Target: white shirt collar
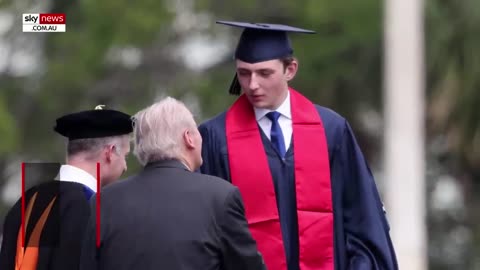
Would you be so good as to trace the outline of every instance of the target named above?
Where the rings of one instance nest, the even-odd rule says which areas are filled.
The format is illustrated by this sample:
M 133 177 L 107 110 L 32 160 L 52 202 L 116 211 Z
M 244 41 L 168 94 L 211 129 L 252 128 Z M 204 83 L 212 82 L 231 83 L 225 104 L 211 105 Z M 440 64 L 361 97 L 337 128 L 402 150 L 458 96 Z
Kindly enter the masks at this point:
M 86 186 L 92 190 L 92 191 L 97 192 L 97 181 L 92 175 L 85 171 L 81 169 L 74 166 L 68 165 L 62 165 L 60 168 L 59 174 L 57 178 L 59 178 L 57 180 L 70 182 L 74 182 L 82 184 Z
M 291 119 L 291 114 L 290 97 L 290 93 L 288 90 L 287 95 L 287 96 L 283 102 L 275 111 L 279 112 L 280 114 L 289 119 Z M 258 121 L 264 117 L 265 117 L 265 115 L 273 110 L 266 109 L 260 108 L 254 108 L 256 119 Z

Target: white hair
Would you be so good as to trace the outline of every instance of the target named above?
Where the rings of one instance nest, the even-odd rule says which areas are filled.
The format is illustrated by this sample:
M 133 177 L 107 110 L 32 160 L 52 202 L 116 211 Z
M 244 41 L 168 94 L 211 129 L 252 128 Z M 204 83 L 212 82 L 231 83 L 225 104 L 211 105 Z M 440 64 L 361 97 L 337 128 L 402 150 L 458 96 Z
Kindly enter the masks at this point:
M 197 128 L 192 114 L 187 108 L 184 103 L 171 97 L 167 97 L 140 111 L 134 115 L 134 154 L 143 166 L 150 162 L 172 159 L 179 159 L 183 151 L 182 134 L 185 130 L 190 129 Z

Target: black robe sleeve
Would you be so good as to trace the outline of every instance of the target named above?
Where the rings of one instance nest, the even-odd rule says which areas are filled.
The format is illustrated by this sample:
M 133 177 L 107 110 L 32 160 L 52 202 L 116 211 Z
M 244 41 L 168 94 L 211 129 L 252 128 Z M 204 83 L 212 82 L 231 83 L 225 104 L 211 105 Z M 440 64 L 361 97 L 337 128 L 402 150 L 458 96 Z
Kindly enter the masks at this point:
M 338 255 L 340 259 L 341 269 L 362 270 L 394 270 L 398 269 L 395 253 L 389 234 L 389 227 L 380 197 L 372 174 L 347 122 L 346 121 L 343 137 L 333 157 L 331 166 L 332 182 L 338 181 L 342 183 L 341 205 L 336 205 L 335 209 L 342 209 L 337 213 L 342 213 L 343 223 L 336 222 L 336 231 L 342 230 L 341 234 L 344 238 L 343 243 L 337 245 L 336 251 L 346 249 Z

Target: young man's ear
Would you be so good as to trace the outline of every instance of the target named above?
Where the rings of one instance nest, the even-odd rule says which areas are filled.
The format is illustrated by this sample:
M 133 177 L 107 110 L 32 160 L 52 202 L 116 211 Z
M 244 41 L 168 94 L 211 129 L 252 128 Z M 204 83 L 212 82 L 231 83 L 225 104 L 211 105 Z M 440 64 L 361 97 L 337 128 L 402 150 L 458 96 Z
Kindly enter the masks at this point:
M 298 64 L 297 60 L 294 60 L 286 67 L 285 72 L 288 82 L 289 81 L 293 79 L 297 73 L 298 69 Z
M 298 61 L 294 59 L 285 69 L 286 78 L 288 81 L 292 80 L 295 76 L 298 70 Z

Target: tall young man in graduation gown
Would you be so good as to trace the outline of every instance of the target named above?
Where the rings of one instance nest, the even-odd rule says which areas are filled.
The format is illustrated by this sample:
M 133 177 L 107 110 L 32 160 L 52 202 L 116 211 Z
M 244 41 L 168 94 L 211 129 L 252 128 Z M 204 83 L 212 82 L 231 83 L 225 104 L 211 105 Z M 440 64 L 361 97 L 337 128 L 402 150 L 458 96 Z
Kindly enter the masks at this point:
M 312 31 L 281 25 L 242 23 L 221 21 L 217 23 L 245 28 L 236 49 L 236 74 L 229 93 L 239 94 L 242 88 L 244 92 L 227 111 L 202 124 L 199 128 L 203 138 L 203 164 L 201 172 L 224 178 L 238 186 L 244 201 L 249 227 L 269 270 L 316 270 L 339 269 L 366 270 L 397 269 L 396 257 L 389 234 L 389 227 L 373 177 L 347 121 L 332 110 L 314 104 L 288 85 L 296 73 L 299 64 L 292 56 L 293 51 L 286 32 L 312 33 Z
M 55 270 L 78 269 L 79 265 L 81 246 L 85 229 L 90 213 L 89 199 L 97 192 L 97 162 L 100 163 L 100 169 L 102 185 L 105 185 L 119 178 L 126 169 L 125 157 L 130 149 L 128 134 L 132 132 L 132 123 L 129 115 L 113 110 L 105 110 L 100 109 L 79 112 L 60 117 L 56 122 L 55 131 L 69 139 L 67 149 L 67 160 L 66 165 L 61 165 L 57 180 L 34 186 L 25 192 L 25 226 L 26 232 L 23 237 L 21 227 L 22 218 L 21 199 L 14 205 L 7 215 L 4 224 L 3 239 L 0 257 L 0 270 Z

